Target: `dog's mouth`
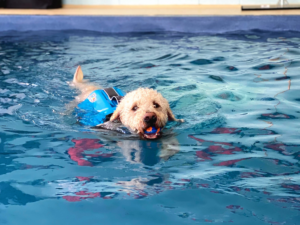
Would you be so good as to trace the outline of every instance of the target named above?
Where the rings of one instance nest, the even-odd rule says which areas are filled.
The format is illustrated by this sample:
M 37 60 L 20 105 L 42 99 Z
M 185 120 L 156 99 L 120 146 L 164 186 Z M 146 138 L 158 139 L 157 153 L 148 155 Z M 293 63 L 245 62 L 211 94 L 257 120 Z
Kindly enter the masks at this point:
M 144 138 L 147 139 L 156 139 L 160 137 L 161 137 L 161 128 L 159 127 L 150 127 L 152 126 L 148 127 L 144 130 L 143 135 Z

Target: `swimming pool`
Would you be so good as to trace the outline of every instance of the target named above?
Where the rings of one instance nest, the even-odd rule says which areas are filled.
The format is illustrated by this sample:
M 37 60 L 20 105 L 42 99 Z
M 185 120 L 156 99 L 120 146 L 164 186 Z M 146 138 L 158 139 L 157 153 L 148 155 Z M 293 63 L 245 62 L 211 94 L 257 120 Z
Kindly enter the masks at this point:
M 84 31 L 66 31 L 6 32 L 0 33 L 0 103 L 0 138 L 0 224 L 152 224 L 290 224 L 297 224 L 300 217 L 300 183 L 299 168 L 300 148 L 299 133 L 300 99 L 299 94 L 300 32 L 270 32 L 254 31 L 220 34 L 195 34 L 166 32 L 110 34 Z M 81 65 L 87 78 L 104 86 L 116 86 L 127 92 L 141 86 L 157 89 L 168 99 L 175 115 L 186 120 L 183 124 L 169 123 L 162 139 L 155 141 L 144 141 L 118 133 L 93 131 L 76 123 L 74 115 L 66 112 L 65 105 L 74 99 L 76 92 L 68 86 L 77 65 Z

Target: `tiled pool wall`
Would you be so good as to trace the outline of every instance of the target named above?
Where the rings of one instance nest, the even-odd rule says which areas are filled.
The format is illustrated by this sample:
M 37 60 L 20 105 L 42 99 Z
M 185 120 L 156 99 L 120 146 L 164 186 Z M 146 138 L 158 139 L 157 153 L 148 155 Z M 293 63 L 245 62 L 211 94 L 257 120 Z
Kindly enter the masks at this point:
M 216 4 L 217 5 L 223 5 L 230 4 L 228 5 L 251 4 L 276 4 L 278 0 L 63 0 L 63 3 L 67 5 L 177 5 L 175 4 L 182 5 L 197 5 L 201 4 L 212 5 Z M 288 0 L 290 4 L 300 4 L 300 0 Z
M 2 15 L 0 21 L 0 31 L 9 31 L 13 30 L 20 31 L 62 30 L 84 30 L 111 33 L 134 32 L 168 32 L 207 33 L 219 33 L 234 32 L 254 30 L 277 31 L 295 31 L 300 32 L 300 15 L 266 16 L 40 16 L 28 15 L 24 16 L 20 15 Z

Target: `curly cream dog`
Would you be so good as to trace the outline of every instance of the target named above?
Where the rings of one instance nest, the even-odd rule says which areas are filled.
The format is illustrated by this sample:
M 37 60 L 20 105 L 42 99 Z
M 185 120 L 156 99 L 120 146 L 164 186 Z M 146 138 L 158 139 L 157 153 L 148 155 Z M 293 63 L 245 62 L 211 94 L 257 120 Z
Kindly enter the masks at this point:
M 147 88 L 140 88 L 126 94 L 119 104 L 118 104 L 116 109 L 110 117 L 110 121 L 120 121 L 124 125 L 134 132 L 140 135 L 141 138 L 150 139 L 155 139 L 161 136 L 161 131 L 154 134 L 145 134 L 145 132 L 149 127 L 153 127 L 162 129 L 168 121 L 175 121 L 182 122 L 184 120 L 176 119 L 170 108 L 168 101 L 159 93 L 155 90 Z M 76 99 L 77 103 L 81 102 L 88 98 L 93 91 L 103 89 L 99 86 L 96 86 L 83 80 L 83 74 L 80 66 L 78 66 L 73 79 L 73 85 L 82 92 Z

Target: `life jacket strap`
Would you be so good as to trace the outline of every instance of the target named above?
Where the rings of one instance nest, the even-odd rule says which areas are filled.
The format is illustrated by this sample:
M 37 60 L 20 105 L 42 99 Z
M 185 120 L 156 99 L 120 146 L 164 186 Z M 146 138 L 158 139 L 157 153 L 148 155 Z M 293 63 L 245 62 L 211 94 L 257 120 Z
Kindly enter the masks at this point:
M 120 96 L 116 91 L 114 88 L 105 88 L 107 89 L 103 89 L 106 94 L 111 101 L 113 100 L 113 99 L 117 101 L 117 103 L 120 103 L 121 99 L 122 101 L 123 96 Z

